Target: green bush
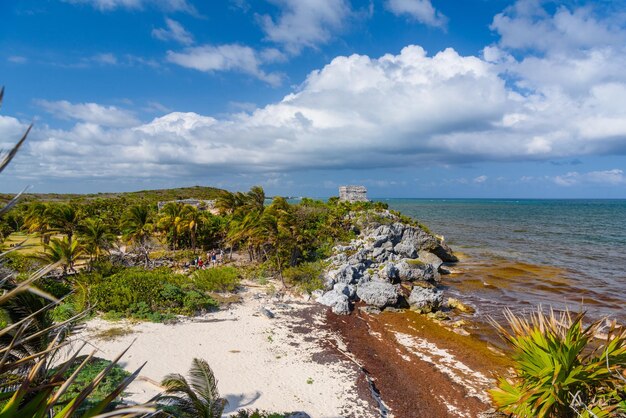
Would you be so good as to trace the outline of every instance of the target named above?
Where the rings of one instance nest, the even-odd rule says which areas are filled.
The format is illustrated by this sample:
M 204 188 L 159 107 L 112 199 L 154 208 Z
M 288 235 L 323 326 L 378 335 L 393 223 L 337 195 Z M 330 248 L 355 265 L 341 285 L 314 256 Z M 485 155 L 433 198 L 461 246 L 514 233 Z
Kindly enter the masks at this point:
M 200 270 L 195 271 L 191 277 L 194 286 L 200 290 L 210 292 L 234 292 L 240 284 L 239 271 L 233 267 L 227 266 L 225 267 L 217 267 Z
M 615 322 L 605 331 L 606 318 L 584 326 L 585 313 L 572 316 L 568 311 L 560 314 L 537 312 L 528 319 L 519 317 L 506 310 L 506 317 L 509 323 L 510 331 L 498 324 L 494 324 L 504 339 L 512 346 L 515 375 L 513 380 L 501 378 L 498 387 L 490 391 L 495 404 L 500 411 L 517 417 L 582 418 L 619 417 L 626 413 L 626 352 L 626 328 L 616 326 Z M 607 335 L 600 340 L 594 339 L 602 330 Z
M 103 277 L 97 274 L 81 280 L 88 288 L 89 302 L 99 310 L 107 312 L 106 316 L 113 319 L 118 319 L 123 316 L 156 322 L 161 322 L 173 318 L 176 314 L 191 315 L 217 307 L 218 303 L 201 291 L 205 290 L 198 288 L 187 277 L 173 273 L 166 269 L 150 271 L 139 268 L 131 268 L 119 272 L 109 277 Z
M 41 261 L 30 255 L 21 254 L 16 251 L 12 251 L 4 256 L 2 260 L 4 265 L 9 268 L 19 273 L 28 273 L 38 269 L 42 265 Z
M 60 404 L 70 401 L 75 397 L 86 387 L 93 382 L 98 374 L 108 366 L 111 362 L 107 360 L 98 358 L 92 358 L 83 369 L 80 370 L 76 378 L 65 393 L 61 397 L 59 401 Z M 91 393 L 84 405 L 81 406 L 81 411 L 87 410 L 91 406 L 104 399 L 117 388 L 118 385 L 127 378 L 130 374 L 118 365 L 115 365 L 105 377 L 102 381 Z M 67 380 L 87 356 L 81 356 L 68 369 L 63 376 Z M 109 410 L 114 408 L 120 402 L 114 402 L 110 405 Z
M 52 318 L 56 322 L 62 322 L 68 320 L 77 314 L 75 307 L 72 303 L 67 302 L 63 302 L 54 308 L 50 313 Z
M 313 262 L 303 263 L 297 266 L 288 268 L 283 271 L 283 276 L 286 282 L 297 287 L 304 292 L 310 294 L 315 290 L 323 288 L 323 276 L 324 266 L 322 262 L 317 261 Z

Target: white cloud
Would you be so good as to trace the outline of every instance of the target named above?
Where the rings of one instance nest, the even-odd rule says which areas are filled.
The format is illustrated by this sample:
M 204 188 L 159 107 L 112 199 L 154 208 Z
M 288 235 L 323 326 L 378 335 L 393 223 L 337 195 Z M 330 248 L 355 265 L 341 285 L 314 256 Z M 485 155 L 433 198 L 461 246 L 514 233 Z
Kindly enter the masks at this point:
M 112 53 L 100 53 L 92 56 L 85 60 L 87 61 L 105 65 L 116 65 L 118 62 L 117 57 Z
M 386 8 L 396 15 L 400 16 L 403 15 L 408 16 L 417 21 L 424 24 L 435 27 L 440 27 L 445 28 L 448 20 L 447 17 L 433 7 L 431 0 L 387 0 L 385 4 Z
M 197 14 L 196 8 L 186 0 L 62 0 L 68 3 L 75 4 L 83 4 L 91 6 L 100 11 L 106 12 L 118 9 L 141 10 L 151 6 L 167 12 L 185 12 L 191 14 Z
M 120 109 L 114 106 L 104 106 L 94 103 L 85 103 L 73 104 L 67 101 L 58 101 L 36 100 L 36 104 L 43 108 L 46 112 L 50 113 L 59 118 L 68 120 L 72 119 L 106 127 L 126 127 L 136 125 L 138 121 L 131 112 Z
M 306 47 L 314 48 L 318 45 L 326 43 L 331 40 L 333 33 L 342 29 L 345 22 L 352 12 L 349 1 L 344 0 L 268 0 L 281 9 L 281 14 L 276 18 L 266 15 L 259 16 L 260 24 L 266 35 L 266 39 L 281 45 L 290 53 L 296 54 Z
M 570 172 L 564 175 L 554 177 L 553 180 L 557 185 L 568 187 L 583 183 L 606 185 L 613 186 L 626 185 L 626 177 L 624 174 L 623 170 L 617 169 L 611 169 L 613 170 L 595 171 L 584 173 L 574 172 Z
M 27 62 L 29 60 L 26 58 L 27 57 L 14 55 L 15 56 L 9 56 L 7 59 L 9 62 L 17 64 L 23 64 Z
M 338 56 L 320 70 L 312 71 L 296 91 L 260 109 L 246 104 L 241 112 L 216 118 L 192 113 L 171 113 L 146 124 L 138 122 L 106 123 L 94 116 L 86 116 L 70 104 L 63 116 L 81 120 L 70 130 L 57 130 L 41 127 L 35 132 L 29 150 L 41 163 L 43 172 L 71 177 L 98 176 L 207 176 L 213 173 L 259 174 L 311 169 L 362 169 L 464 164 L 485 161 L 548 161 L 594 155 L 626 155 L 626 75 L 617 70 L 626 67 L 626 50 L 608 40 L 593 47 L 588 40 L 560 40 L 567 47 L 559 53 L 547 47 L 520 58 L 511 41 L 491 45 L 481 56 L 462 56 L 451 48 L 429 56 L 420 46 L 407 46 L 398 55 L 387 54 L 378 58 L 362 55 Z M 201 71 L 238 71 L 271 83 L 276 75 L 264 72 L 262 65 L 273 57 L 240 45 L 205 45 L 168 53 L 168 61 Z M 618 169 L 583 173 L 573 172 L 542 180 L 564 184 L 623 184 L 624 174 Z M 557 17 L 529 2 L 518 2 L 515 10 L 506 12 L 509 19 L 518 19 L 531 13 L 534 24 L 553 29 Z M 592 21 L 619 37 L 620 29 L 594 16 Z M 488 180 L 484 176 L 462 179 L 467 184 Z M 562 30 L 549 36 L 576 36 L 571 31 Z M 573 9 L 566 16 L 592 16 Z M 113 110 L 109 107 L 92 104 L 91 110 Z M 72 163 L 76 154 L 81 156 L 78 163 Z
M 564 6 L 559 6 L 554 15 L 550 15 L 543 7 L 540 0 L 520 0 L 494 17 L 491 29 L 500 34 L 499 45 L 505 48 L 518 49 L 529 49 L 547 53 L 554 52 L 572 52 L 594 48 L 598 45 L 611 45 L 616 46 L 623 45 L 626 40 L 626 32 L 621 26 L 619 21 L 614 21 L 612 16 L 601 18 L 596 16 L 592 7 L 581 7 L 571 10 Z
M 481 175 L 473 179 L 473 182 L 479 184 L 484 183 L 488 178 L 489 177 L 485 175 Z
M 236 44 L 228 44 L 224 45 L 206 45 L 188 48 L 181 52 L 167 51 L 167 58 L 168 61 L 184 67 L 206 72 L 225 71 L 238 71 L 255 77 L 272 85 L 279 85 L 281 81 L 281 75 L 274 73 L 268 73 L 260 68 L 263 57 L 250 47 Z
M 178 22 L 170 18 L 166 18 L 165 20 L 167 28 L 156 28 L 152 30 L 152 36 L 158 39 L 165 41 L 175 41 L 184 45 L 189 45 L 193 43 L 193 36 Z

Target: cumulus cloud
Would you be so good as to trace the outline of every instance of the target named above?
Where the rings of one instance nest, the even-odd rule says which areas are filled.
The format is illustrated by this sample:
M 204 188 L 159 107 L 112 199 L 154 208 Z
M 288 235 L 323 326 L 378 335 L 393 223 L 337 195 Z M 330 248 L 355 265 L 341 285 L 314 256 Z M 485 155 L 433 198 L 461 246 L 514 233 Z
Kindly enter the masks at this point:
M 433 7 L 431 0 L 387 0 L 385 4 L 386 8 L 396 15 L 401 16 L 407 16 L 421 23 L 435 27 L 445 27 L 448 21 L 447 17 Z
M 406 46 L 400 53 L 373 57 L 364 55 L 338 56 L 320 70 L 312 71 L 298 88 L 277 102 L 258 108 L 246 104 L 239 112 L 217 118 L 193 113 L 169 113 L 148 123 L 132 122 L 111 123 L 92 115 L 97 111 L 119 109 L 92 104 L 90 109 L 68 107 L 62 116 L 80 120 L 73 128 L 62 131 L 40 126 L 33 134 L 29 150 L 49 173 L 66 176 L 205 176 L 215 173 L 259 174 L 312 169 L 363 169 L 463 164 L 485 161 L 541 161 L 570 160 L 590 155 L 626 155 L 626 76 L 617 72 L 626 54 L 609 40 L 592 48 L 581 41 L 562 41 L 568 45 L 579 45 L 560 54 L 545 48 L 520 59 L 511 43 L 494 44 L 482 57 L 462 55 L 450 48 L 431 55 L 417 45 Z M 240 71 L 271 83 L 271 75 L 260 69 L 265 59 L 256 50 L 240 45 L 202 46 L 167 53 L 171 62 L 201 71 Z M 551 179 L 559 184 L 594 182 L 622 186 L 624 175 L 619 169 L 584 173 L 573 172 Z M 505 12 L 508 19 L 526 19 L 522 13 L 534 13 L 532 22 L 553 28 L 560 8 L 552 15 L 528 1 L 516 4 L 517 9 Z M 621 30 L 592 14 L 571 9 L 567 15 L 585 16 L 618 35 Z M 548 78 L 549 64 L 558 60 L 564 64 L 553 69 L 562 75 Z M 487 182 L 486 175 L 464 181 Z M 585 60 L 591 60 L 605 68 L 596 69 Z M 559 36 L 574 36 L 571 32 L 561 31 Z M 569 76 L 580 74 L 573 84 Z M 593 70 L 590 76 L 584 69 L 588 66 Z M 534 67 L 524 60 L 534 59 Z M 615 60 L 615 69 L 608 60 Z
M 105 106 L 94 103 L 82 103 L 74 104 L 64 100 L 58 101 L 36 100 L 36 104 L 42 108 L 47 112 L 52 114 L 58 118 L 68 120 L 76 120 L 106 127 L 126 127 L 136 125 L 138 121 L 131 112 L 112 106 Z
M 552 179 L 557 185 L 569 187 L 582 183 L 587 183 L 613 186 L 622 185 L 626 185 L 626 178 L 622 169 L 613 169 L 611 170 L 599 171 L 585 172 L 587 173 L 571 172 L 560 176 L 556 176 Z
M 62 0 L 68 3 L 75 4 L 83 4 L 88 5 L 100 11 L 106 12 L 118 9 L 139 10 L 149 7 L 154 7 L 167 12 L 185 12 L 191 14 L 196 14 L 197 12 L 194 6 L 190 4 L 187 0 Z
M 152 30 L 152 36 L 160 40 L 167 41 L 174 41 L 180 43 L 184 45 L 189 45 L 193 43 L 193 36 L 178 22 L 169 18 L 165 18 L 166 28 L 156 28 Z
M 266 35 L 266 39 L 281 45 L 290 53 L 296 54 L 306 47 L 314 47 L 328 42 L 331 38 L 333 33 L 341 29 L 345 22 L 352 12 L 350 4 L 347 0 L 268 0 L 282 10 L 280 14 L 276 19 L 269 15 L 259 15 L 259 22 Z
M 181 52 L 167 51 L 167 61 L 185 67 L 205 72 L 228 71 L 238 71 L 255 77 L 272 85 L 279 85 L 281 81 L 281 76 L 276 73 L 268 73 L 261 69 L 261 64 L 268 58 L 247 46 L 236 44 L 227 44 L 223 45 L 205 45 L 187 48 Z M 270 59 L 274 59 L 275 56 L 270 54 Z

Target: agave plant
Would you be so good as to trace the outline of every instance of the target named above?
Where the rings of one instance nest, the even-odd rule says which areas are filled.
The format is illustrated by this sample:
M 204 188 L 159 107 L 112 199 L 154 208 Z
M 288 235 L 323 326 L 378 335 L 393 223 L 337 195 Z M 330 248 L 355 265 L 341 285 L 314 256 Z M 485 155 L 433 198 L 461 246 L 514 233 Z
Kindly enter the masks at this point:
M 216 379 L 208 363 L 204 359 L 193 358 L 188 380 L 180 374 L 168 374 L 161 383 L 165 390 L 157 399 L 157 403 L 162 411 L 178 418 L 217 418 L 221 417 L 227 401 L 219 396 Z
M 55 356 L 70 343 L 66 338 L 75 323 L 84 314 L 79 314 L 66 321 L 55 323 L 48 319 L 47 312 L 61 302 L 34 286 L 37 280 L 57 267 L 58 263 L 44 267 L 19 283 L 10 276 L 0 277 L 0 315 L 4 323 L 0 328 L 0 418 L 37 417 L 51 417 L 66 418 L 73 417 L 138 416 L 154 411 L 148 404 L 108 411 L 113 401 L 139 373 L 141 367 L 120 384 L 102 401 L 85 408 L 87 398 L 117 362 L 123 353 L 106 368 L 85 388 L 65 402 L 59 402 L 80 372 L 94 355 L 93 351 L 67 379 L 65 375 L 72 365 L 76 365 L 79 353 L 85 345 L 69 356 L 69 360 L 53 368 Z M 23 144 L 31 127 L 10 151 L 0 158 L 0 173 L 4 170 Z M 0 216 L 7 212 L 19 199 L 19 194 L 0 210 Z M 4 89 L 0 89 L 0 104 L 3 97 Z
M 518 316 L 507 310 L 505 314 L 511 331 L 496 323 L 492 322 L 503 338 L 512 346 L 515 374 L 512 380 L 500 379 L 498 387 L 490 391 L 493 400 L 500 411 L 518 417 L 540 417 L 561 418 L 576 417 L 593 418 L 626 416 L 626 380 L 624 376 L 626 369 L 626 328 L 617 326 L 614 322 L 608 324 L 606 319 L 597 320 L 585 327 L 585 313 L 572 314 L 568 311 L 557 314 L 552 310 L 546 314 L 540 309 L 527 319 Z

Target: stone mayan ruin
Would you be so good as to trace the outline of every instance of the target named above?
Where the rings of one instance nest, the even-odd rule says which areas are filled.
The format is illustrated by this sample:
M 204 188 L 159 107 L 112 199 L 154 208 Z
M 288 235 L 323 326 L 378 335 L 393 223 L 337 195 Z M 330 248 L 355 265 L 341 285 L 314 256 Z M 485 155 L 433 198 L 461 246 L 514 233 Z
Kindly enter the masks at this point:
M 369 201 L 367 197 L 367 189 L 363 186 L 358 186 L 351 185 L 347 186 L 339 186 L 339 195 L 340 201 L 357 202 L 362 201 L 364 202 Z

